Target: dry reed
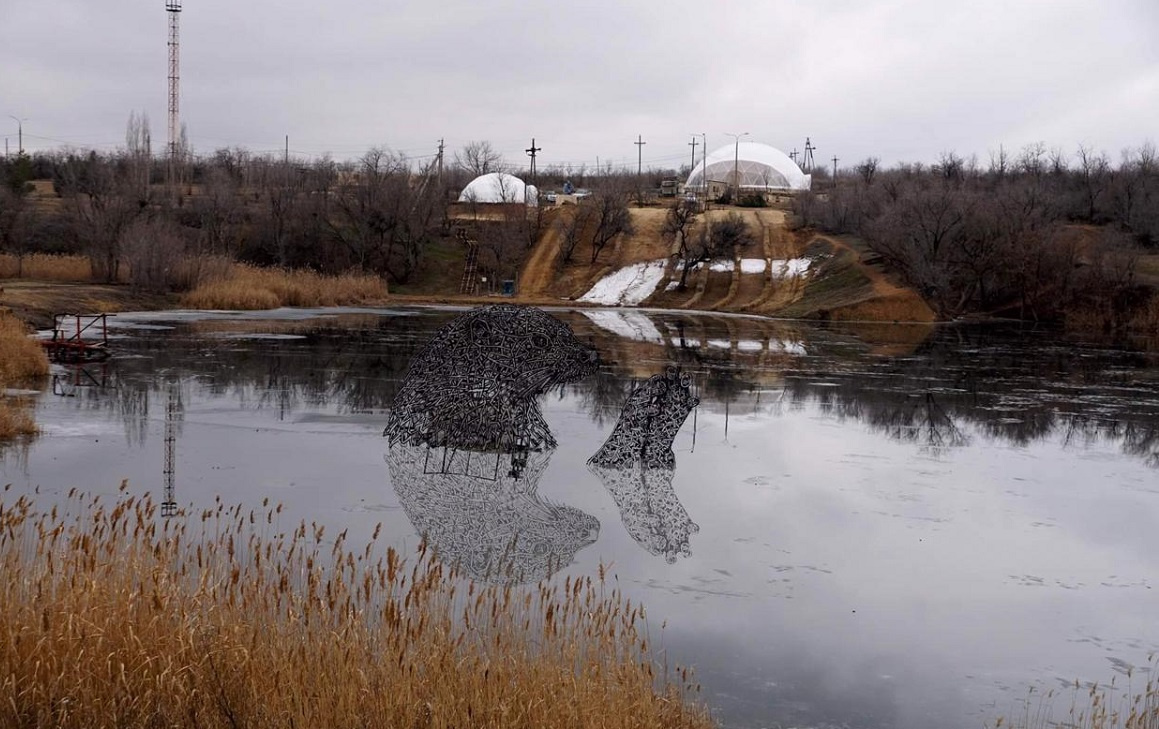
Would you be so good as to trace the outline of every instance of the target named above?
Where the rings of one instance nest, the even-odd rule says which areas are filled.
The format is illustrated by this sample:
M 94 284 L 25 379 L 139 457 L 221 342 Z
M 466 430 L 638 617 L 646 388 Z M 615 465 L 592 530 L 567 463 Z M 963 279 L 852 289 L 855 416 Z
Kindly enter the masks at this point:
M 0 495 L 0 727 L 512 727 L 708 727 L 707 711 L 693 702 L 687 671 L 678 668 L 669 681 L 650 650 L 643 608 L 626 600 L 600 576 L 533 588 L 482 586 L 462 580 L 422 550 L 409 561 L 377 544 L 378 530 L 365 549 L 348 549 L 345 532 L 332 535 L 322 526 L 303 523 L 288 533 L 278 532 L 281 507 L 224 507 L 164 521 L 149 497 L 131 497 L 124 483 L 113 502 L 73 491 L 64 502 L 41 509 L 28 496 Z
M 182 304 L 191 308 L 206 309 L 266 309 L 281 306 L 332 306 L 365 303 L 381 300 L 388 293 L 384 281 L 376 276 L 351 273 L 337 276 L 324 276 L 311 271 L 262 268 L 245 264 L 235 264 L 224 277 L 204 282 L 182 297 Z
M 1132 685 L 1137 669 L 1130 667 L 1125 669 L 1127 687 L 1120 687 L 1117 676 L 1107 685 L 1092 684 L 1085 686 L 1076 681 L 1070 686 L 1070 704 L 1065 717 L 1054 716 L 1055 705 L 1062 697 L 1052 690 L 1042 694 L 1030 690 L 1019 716 L 1000 718 L 994 724 L 995 729 L 1046 729 L 1059 726 L 1068 729 L 1159 729 L 1159 679 L 1154 677 L 1159 666 L 1156 654 L 1148 658 L 1149 665 L 1141 671 L 1148 678 L 1140 688 Z
M 25 398 L 12 398 L 3 393 L 4 389 L 46 375 L 48 371 L 48 359 L 41 345 L 29 337 L 25 324 L 9 314 L 0 311 L 0 442 L 19 436 L 34 435 L 37 431 L 30 404 Z
M 10 254 L 0 254 L 0 278 L 17 278 L 66 282 L 88 282 L 92 280 L 92 271 L 89 259 L 84 256 L 76 255 L 31 253 L 20 257 Z
M 49 369 L 48 359 L 41 344 L 29 336 L 29 331 L 23 322 L 7 312 L 0 312 L 0 386 L 8 386 L 29 379 L 46 375 Z

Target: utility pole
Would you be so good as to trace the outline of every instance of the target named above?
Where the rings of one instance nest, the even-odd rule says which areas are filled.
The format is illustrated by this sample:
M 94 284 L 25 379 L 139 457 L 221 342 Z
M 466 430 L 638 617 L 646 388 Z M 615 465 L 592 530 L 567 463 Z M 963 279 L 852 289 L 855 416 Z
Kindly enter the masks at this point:
M 839 159 L 836 155 L 832 157 L 833 167 L 833 183 L 835 187 L 837 183 L 837 164 Z
M 689 144 L 692 148 L 692 152 L 691 169 L 695 169 L 695 152 L 698 142 L 694 134 L 692 140 Z
M 642 146 L 646 144 L 642 139 L 642 135 L 638 135 L 638 140 L 634 143 L 638 148 L 638 169 L 637 176 L 639 177 L 642 173 Z
M 445 146 L 443 137 L 439 139 L 437 158 L 437 182 L 441 190 L 442 185 L 443 163 Z
M 284 162 L 288 167 L 289 157 L 289 139 L 288 135 L 289 134 L 285 135 L 284 158 Z
M 797 163 L 798 153 L 795 147 L 789 155 L 790 159 L 794 161 L 794 163 Z
M 536 154 L 543 149 L 538 147 L 536 147 L 535 138 L 532 138 L 531 143 L 531 147 L 524 151 L 531 157 L 530 169 L 532 180 L 532 184 L 538 187 L 537 182 Z

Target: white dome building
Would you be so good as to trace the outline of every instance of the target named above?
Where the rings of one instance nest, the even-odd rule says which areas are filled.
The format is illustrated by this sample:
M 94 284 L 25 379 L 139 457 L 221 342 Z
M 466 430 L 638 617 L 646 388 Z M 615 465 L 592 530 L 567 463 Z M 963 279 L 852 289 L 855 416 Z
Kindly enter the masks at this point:
M 538 204 L 538 193 L 535 185 L 527 185 L 519 178 L 503 172 L 496 172 L 482 175 L 474 179 L 461 192 L 458 201 L 464 203 L 506 204 L 521 203 L 534 206 Z
M 811 189 L 811 175 L 804 174 L 794 161 L 778 149 L 765 144 L 752 142 L 741 142 L 739 146 L 731 144 L 720 147 L 711 153 L 693 169 L 686 183 L 686 190 L 702 190 L 706 183 L 735 184 L 734 171 L 739 178 L 739 189 L 757 192 L 772 191 L 799 191 Z

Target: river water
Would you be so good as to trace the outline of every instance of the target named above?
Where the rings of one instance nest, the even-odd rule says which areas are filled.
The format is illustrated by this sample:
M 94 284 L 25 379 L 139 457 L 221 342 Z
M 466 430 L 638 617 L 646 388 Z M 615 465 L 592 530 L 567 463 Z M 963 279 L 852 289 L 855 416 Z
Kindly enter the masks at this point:
M 745 317 L 614 310 L 551 312 L 601 353 L 598 374 L 553 391 L 541 401 L 544 417 L 559 446 L 536 466 L 537 502 L 554 506 L 535 528 L 560 531 L 543 537 L 543 547 L 566 566 L 552 578 L 593 573 L 602 561 L 632 601 L 641 600 L 670 660 L 694 667 L 708 703 L 726 726 L 976 727 L 1003 714 L 1020 714 L 1028 694 L 1133 673 L 1136 686 L 1159 639 L 1159 356 L 1059 338 L 1047 332 L 996 326 L 824 328 Z M 163 312 L 121 315 L 112 320 L 116 355 L 106 364 L 55 368 L 51 386 L 37 398 L 41 437 L 0 457 L 0 481 L 48 499 L 73 487 L 111 494 L 125 478 L 133 491 L 163 495 L 166 416 L 175 439 L 174 501 L 181 505 L 283 502 L 287 524 L 313 521 L 349 530 L 354 545 L 378 524 L 399 548 L 414 549 L 423 531 L 456 522 L 451 499 L 416 502 L 392 483 L 383 429 L 410 360 L 433 332 L 459 313 L 449 308 L 390 309 L 286 310 L 265 313 Z M 673 364 L 681 367 L 700 402 L 674 440 L 675 470 L 644 502 L 664 504 L 658 515 L 584 464 L 611 432 L 632 386 Z M 469 563 L 473 537 L 456 535 L 443 551 Z

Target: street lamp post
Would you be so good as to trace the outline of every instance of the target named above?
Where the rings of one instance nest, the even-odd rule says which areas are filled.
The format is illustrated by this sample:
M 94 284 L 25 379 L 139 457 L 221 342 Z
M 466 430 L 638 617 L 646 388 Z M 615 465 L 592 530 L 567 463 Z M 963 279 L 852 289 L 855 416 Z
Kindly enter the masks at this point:
M 18 155 L 23 156 L 22 131 L 22 122 L 27 119 L 19 118 L 12 115 L 8 116 L 18 122 Z
M 724 133 L 729 136 L 733 136 L 735 141 L 734 154 L 734 175 L 733 182 L 734 186 L 733 199 L 733 205 L 738 201 L 740 188 L 739 181 L 739 139 L 750 134 L 746 132 L 741 134 L 729 133 Z
M 702 143 L 700 153 L 705 163 L 705 168 L 700 170 L 700 182 L 705 183 L 705 210 L 708 210 L 708 135 L 704 132 L 700 132 L 700 140 Z

